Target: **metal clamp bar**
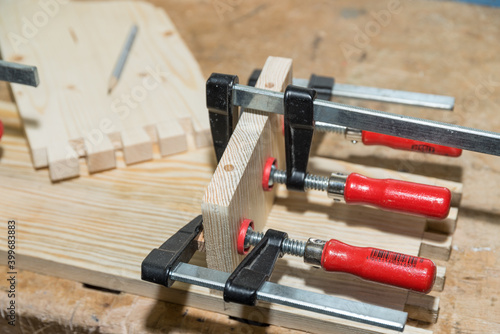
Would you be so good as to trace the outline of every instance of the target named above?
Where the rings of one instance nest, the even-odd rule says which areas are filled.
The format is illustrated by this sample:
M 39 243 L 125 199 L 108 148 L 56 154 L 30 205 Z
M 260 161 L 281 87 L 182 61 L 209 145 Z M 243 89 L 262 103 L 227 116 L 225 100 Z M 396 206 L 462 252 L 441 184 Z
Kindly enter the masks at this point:
M 455 103 L 455 98 L 450 96 L 438 95 L 387 89 L 373 87 L 335 83 L 332 87 L 331 95 L 335 96 L 370 100 L 377 101 L 417 106 L 434 108 L 438 109 L 453 110 Z M 305 87 L 309 87 L 309 82 L 307 79 L 293 78 L 293 84 L 298 86 Z
M 27 65 L 4 61 L 0 60 L 0 81 L 4 81 L 37 87 L 39 84 L 39 78 L 37 70 L 37 67 Z
M 403 331 L 407 320 L 407 313 L 373 305 L 355 301 L 351 301 L 335 297 L 303 290 L 274 283 L 269 282 L 265 282 L 257 292 L 257 300 L 274 303 L 345 319 L 380 327 L 398 331 Z M 184 263 L 179 263 L 170 275 L 170 279 L 221 291 L 223 291 L 227 280 L 231 274 L 215 270 Z
M 455 103 L 455 99 L 454 97 L 420 93 L 388 89 L 344 84 L 335 84 L 333 91 L 333 95 L 338 96 L 387 102 L 411 105 L 441 109 L 452 110 Z
M 432 143 L 499 156 L 500 152 L 500 134 L 492 132 L 406 116 L 321 100 L 314 100 L 314 120 L 316 121 L 380 133 L 400 137 Z M 233 88 L 233 105 L 272 113 L 283 114 L 283 93 L 236 84 Z

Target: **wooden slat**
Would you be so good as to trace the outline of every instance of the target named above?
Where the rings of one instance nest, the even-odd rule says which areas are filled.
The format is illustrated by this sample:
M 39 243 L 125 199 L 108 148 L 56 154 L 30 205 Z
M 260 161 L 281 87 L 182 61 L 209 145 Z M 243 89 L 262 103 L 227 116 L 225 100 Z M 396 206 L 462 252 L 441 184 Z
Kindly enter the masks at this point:
M 443 291 L 445 285 L 446 277 L 446 267 L 440 266 L 438 264 L 437 268 L 436 279 L 434 284 L 433 291 Z
M 446 234 L 430 232 L 425 232 L 422 239 L 421 249 L 420 247 L 419 255 L 423 257 L 430 257 L 436 259 L 443 260 L 447 261 L 450 257 L 452 246 L 452 236 Z
M 414 292 L 408 292 L 408 299 L 405 306 L 404 311 L 408 313 L 409 318 L 426 322 L 432 323 L 436 323 L 438 318 L 439 308 L 439 297 L 435 297 Z
M 450 208 L 450 212 L 447 218 L 443 220 L 437 220 L 427 219 L 427 225 L 426 229 L 430 231 L 443 233 L 447 234 L 451 234 L 455 231 L 457 223 L 458 217 L 458 205 Z

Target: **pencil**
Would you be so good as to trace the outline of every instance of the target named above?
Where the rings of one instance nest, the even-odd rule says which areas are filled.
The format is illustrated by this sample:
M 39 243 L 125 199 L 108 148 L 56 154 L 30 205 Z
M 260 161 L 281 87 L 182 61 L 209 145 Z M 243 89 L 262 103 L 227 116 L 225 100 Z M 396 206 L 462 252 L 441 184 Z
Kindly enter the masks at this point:
M 123 71 L 125 64 L 138 31 L 138 27 L 134 24 L 131 28 L 128 36 L 124 46 L 116 63 L 110 78 L 108 86 L 108 94 L 110 94 L 117 84 Z

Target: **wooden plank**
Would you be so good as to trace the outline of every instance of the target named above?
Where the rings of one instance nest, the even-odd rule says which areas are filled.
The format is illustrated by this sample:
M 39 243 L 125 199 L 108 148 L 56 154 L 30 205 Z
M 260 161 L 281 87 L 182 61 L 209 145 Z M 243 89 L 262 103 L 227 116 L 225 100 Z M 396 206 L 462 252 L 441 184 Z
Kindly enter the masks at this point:
M 267 158 L 272 156 L 280 158 L 279 136 L 282 136 L 277 115 L 268 116 L 260 111 L 247 110 L 242 115 L 222 157 L 204 196 L 202 206 L 207 255 L 207 262 L 210 268 L 231 272 L 243 258 L 236 251 L 236 240 L 239 227 L 243 219 L 253 219 L 256 229 L 262 229 L 265 224 L 274 199 L 274 191 L 268 192 L 263 191 L 261 181 L 264 165 Z M 268 57 L 255 87 L 269 89 L 275 91 L 283 91 L 292 80 L 292 59 L 273 57 Z
M 222 298 L 209 293 L 208 289 L 180 284 L 174 289 L 167 289 L 158 285 L 140 281 L 121 280 L 117 281 L 114 277 L 101 272 L 93 272 L 86 280 L 87 284 L 100 287 L 111 286 L 117 287 L 128 285 L 132 293 L 137 294 L 158 300 L 165 300 L 189 307 L 198 307 L 203 304 L 205 310 L 221 313 L 238 318 L 246 318 L 258 323 L 271 323 L 286 328 L 308 328 L 308 332 L 319 333 L 330 333 L 334 332 L 347 333 L 379 334 L 388 333 L 386 329 L 361 324 L 357 324 L 347 320 L 339 319 L 334 323 L 328 322 L 329 317 L 320 314 L 304 311 L 299 314 L 290 314 L 290 307 L 275 305 L 270 305 L 266 303 L 259 303 L 257 307 L 249 307 L 237 304 L 223 302 Z M 27 262 L 36 267 L 36 271 L 48 274 L 50 269 L 56 270 L 58 266 L 44 261 L 37 261 L 32 263 L 32 259 L 23 257 L 22 261 Z M 429 334 L 433 332 L 406 325 L 404 334 Z M 82 275 L 88 275 L 88 271 L 82 272 L 80 268 L 74 268 L 72 274 L 67 278 L 77 282 Z M 0 301 L 7 298 L 2 294 Z M 195 262 L 199 261 L 199 257 Z
M 70 2 L 57 5 L 49 24 L 38 30 L 28 39 L 23 37 L 26 17 L 31 17 L 42 10 L 37 0 L 0 1 L 3 11 L 0 15 L 0 41 L 3 57 L 7 60 L 38 65 L 42 83 L 37 89 L 13 84 L 13 92 L 19 107 L 31 149 L 34 168 L 50 167 L 53 181 L 76 176 L 83 172 L 74 162 L 79 157 L 86 157 L 88 170 L 93 173 L 116 167 L 115 149 L 123 149 L 127 164 L 153 159 L 153 143 L 159 143 L 161 155 L 175 154 L 188 149 L 188 137 L 198 147 L 210 144 L 209 128 L 204 93 L 205 82 L 198 65 L 167 15 L 150 4 L 132 1 L 114 2 Z M 106 83 L 132 23 L 139 25 L 139 32 L 118 85 L 111 95 L 107 95 Z

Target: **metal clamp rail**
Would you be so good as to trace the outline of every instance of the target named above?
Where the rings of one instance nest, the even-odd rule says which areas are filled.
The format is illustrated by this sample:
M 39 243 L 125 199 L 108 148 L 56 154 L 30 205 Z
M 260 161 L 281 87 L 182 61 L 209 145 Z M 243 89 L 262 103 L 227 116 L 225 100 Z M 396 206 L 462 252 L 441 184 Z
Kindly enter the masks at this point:
M 359 107 L 321 100 L 314 100 L 314 121 L 371 131 L 388 135 L 438 144 L 493 155 L 500 156 L 500 134 L 493 132 L 476 129 L 440 122 L 400 115 Z M 254 109 L 270 113 L 284 114 L 284 94 L 263 89 L 237 84 L 231 86 L 232 105 L 248 109 Z

